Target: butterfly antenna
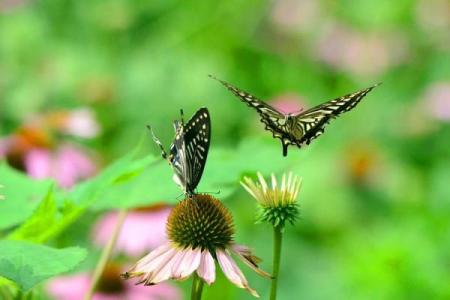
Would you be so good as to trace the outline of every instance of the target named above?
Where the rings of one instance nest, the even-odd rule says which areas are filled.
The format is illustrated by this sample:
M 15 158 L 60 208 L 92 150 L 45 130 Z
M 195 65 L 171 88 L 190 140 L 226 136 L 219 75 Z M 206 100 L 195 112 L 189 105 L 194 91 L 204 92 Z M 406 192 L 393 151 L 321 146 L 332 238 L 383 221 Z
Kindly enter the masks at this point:
M 167 154 L 161 142 L 158 137 L 157 138 L 153 131 L 151 126 L 149 125 L 147 125 L 147 128 L 150 132 L 153 140 L 159 147 L 161 151 L 161 154 L 164 159 L 167 159 Z

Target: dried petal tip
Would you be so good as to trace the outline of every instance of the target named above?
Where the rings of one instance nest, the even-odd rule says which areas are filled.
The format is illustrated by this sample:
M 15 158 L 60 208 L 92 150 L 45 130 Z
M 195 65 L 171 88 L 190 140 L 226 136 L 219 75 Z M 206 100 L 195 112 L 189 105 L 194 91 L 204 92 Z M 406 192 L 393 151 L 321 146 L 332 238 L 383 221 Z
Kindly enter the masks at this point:
M 188 248 L 205 250 L 206 249 L 213 253 L 218 249 L 224 249 L 228 247 L 233 240 L 234 229 L 231 215 L 227 208 L 218 200 L 209 195 L 199 194 L 187 198 L 180 202 L 172 211 L 168 219 L 167 226 L 167 232 L 169 239 L 181 248 Z
M 297 201 L 296 199 L 301 185 L 301 178 L 293 175 L 290 171 L 289 175 L 283 174 L 281 182 L 279 184 L 272 173 L 271 178 L 272 187 L 269 186 L 262 175 L 258 171 L 257 176 L 259 181 L 253 181 L 250 177 L 245 177 L 241 184 L 247 191 L 251 195 L 257 200 L 261 208 L 258 218 L 259 221 L 266 221 L 277 227 L 284 228 L 286 222 L 294 223 L 297 218 L 299 213 Z

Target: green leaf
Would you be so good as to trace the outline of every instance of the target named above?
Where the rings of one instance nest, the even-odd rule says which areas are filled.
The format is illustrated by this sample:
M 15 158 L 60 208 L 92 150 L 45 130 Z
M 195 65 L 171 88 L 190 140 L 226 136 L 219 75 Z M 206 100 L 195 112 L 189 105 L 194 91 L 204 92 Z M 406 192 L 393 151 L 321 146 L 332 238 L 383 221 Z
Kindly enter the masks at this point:
M 61 249 L 57 249 L 46 246 L 31 243 L 22 241 L 4 240 L 0 240 L 0 275 L 15 282 L 22 290 L 27 291 L 39 283 L 47 279 L 62 273 L 68 272 L 77 266 L 86 257 L 87 253 L 84 249 L 77 247 L 73 247 Z
M 33 214 L 28 220 L 15 230 L 8 236 L 9 239 L 22 240 L 27 240 L 38 243 L 47 240 L 48 229 L 54 226 L 57 221 L 57 208 L 54 197 L 53 192 L 53 187 L 51 187 L 47 193 L 46 197 L 41 202 Z
M 217 197 L 225 199 L 239 187 L 239 180 L 243 174 L 261 172 L 265 174 L 271 172 L 279 172 L 288 166 L 289 161 L 281 156 L 281 146 L 272 141 L 251 139 L 243 143 L 236 149 L 212 148 L 210 152 L 202 179 L 198 187 L 198 192 L 218 193 Z M 127 182 L 121 182 L 104 191 L 94 205 L 95 209 L 130 208 L 149 205 L 160 202 L 176 203 L 178 198 L 183 193 L 172 180 L 173 172 L 169 165 L 161 160 L 153 159 L 152 164 L 148 164 L 144 171 Z
M 5 229 L 19 224 L 28 218 L 33 212 L 40 201 L 42 199 L 52 183 L 50 180 L 34 180 L 27 176 L 13 169 L 3 162 L 0 162 L 0 184 L 4 186 L 1 191 L 1 192 L 5 199 L 0 200 L 0 211 L 2 212 L 2 216 L 0 219 L 0 229 Z

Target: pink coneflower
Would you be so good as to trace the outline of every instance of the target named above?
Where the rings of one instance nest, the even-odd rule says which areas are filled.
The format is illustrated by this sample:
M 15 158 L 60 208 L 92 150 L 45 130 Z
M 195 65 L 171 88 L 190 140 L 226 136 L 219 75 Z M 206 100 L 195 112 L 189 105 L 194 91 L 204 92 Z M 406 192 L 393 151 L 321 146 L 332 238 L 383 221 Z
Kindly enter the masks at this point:
M 156 248 L 163 243 L 167 241 L 165 230 L 165 226 L 172 207 L 165 205 L 153 205 L 146 208 L 137 209 L 129 212 L 122 226 L 115 248 L 116 251 L 124 253 L 131 256 L 137 256 Z M 98 246 L 105 247 L 114 230 L 119 213 L 111 212 L 103 216 L 95 226 L 93 233 L 93 239 Z M 142 234 L 142 228 L 149 228 L 148 234 Z
M 49 127 L 59 131 L 66 134 L 83 138 L 92 138 L 97 136 L 100 132 L 100 126 L 97 121 L 95 117 L 94 113 L 91 109 L 86 107 L 82 107 L 74 110 L 66 111 L 58 111 L 52 112 L 42 117 L 41 122 L 43 122 Z
M 333 67 L 339 70 L 349 72 L 358 75 L 376 75 L 384 72 L 391 67 L 403 63 L 408 57 L 408 45 L 403 35 L 391 33 L 387 34 L 379 33 L 360 33 L 344 26 L 331 26 L 321 37 L 319 41 L 317 54 L 318 58 Z
M 268 102 L 271 105 L 280 111 L 286 114 L 293 113 L 298 113 L 304 110 L 305 106 L 305 102 L 303 98 L 300 97 L 293 93 L 288 93 L 277 96 Z
M 29 152 L 25 154 L 24 163 L 24 169 L 30 176 L 38 179 L 47 178 L 54 178 L 62 188 L 69 188 L 79 181 L 93 175 L 97 169 L 92 161 L 80 148 L 70 145 L 64 145 L 54 151 L 43 148 L 38 148 L 30 150 Z
M 322 18 L 320 8 L 320 2 L 313 0 L 278 0 L 273 2 L 273 6 L 271 14 L 272 23 L 285 30 L 293 32 L 304 32 L 315 28 L 317 21 Z
M 435 83 L 428 87 L 425 92 L 423 99 L 425 106 L 429 115 L 438 120 L 443 121 L 450 121 L 450 82 L 441 82 L 439 83 Z
M 231 214 L 220 201 L 208 195 L 199 194 L 185 199 L 175 206 L 170 215 L 167 224 L 168 242 L 159 247 L 137 262 L 135 266 L 122 276 L 127 279 L 135 277 L 139 278 L 138 284 L 153 285 L 169 279 L 184 280 L 194 273 L 205 282 L 210 285 L 215 281 L 215 262 L 217 262 L 228 279 L 238 287 L 245 289 L 258 298 L 257 292 L 250 287 L 246 278 L 233 259 L 232 255 L 236 256 L 256 272 L 263 276 L 270 277 L 270 275 L 258 268 L 259 259 L 253 255 L 248 247 L 235 244 L 233 240 L 234 229 Z
M 174 287 L 167 284 L 164 284 L 149 288 L 134 285 L 130 282 L 125 282 L 120 279 L 120 267 L 109 264 L 105 269 L 97 287 L 97 291 L 92 298 L 94 300 L 176 300 L 181 299 L 180 292 Z M 81 300 L 89 290 L 91 282 L 91 276 L 87 273 L 80 273 L 75 275 L 59 277 L 51 280 L 47 286 L 47 290 L 48 294 L 57 300 Z

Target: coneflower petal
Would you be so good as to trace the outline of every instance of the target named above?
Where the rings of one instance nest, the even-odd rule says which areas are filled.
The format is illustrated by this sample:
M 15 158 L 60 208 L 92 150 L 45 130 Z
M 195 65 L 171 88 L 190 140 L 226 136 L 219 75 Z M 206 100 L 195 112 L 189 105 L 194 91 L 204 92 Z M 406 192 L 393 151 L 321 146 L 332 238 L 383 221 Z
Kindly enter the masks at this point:
M 258 198 L 256 194 L 254 192 L 253 186 L 252 182 L 248 182 L 248 179 L 249 178 L 245 177 L 244 180 L 247 181 L 247 183 L 241 182 L 241 184 L 248 193 L 256 199 L 258 200 Z
M 175 249 L 173 248 L 168 251 L 157 267 L 145 281 L 145 285 L 152 285 L 167 280 L 171 277 L 172 273 L 172 267 L 176 257 L 177 259 L 177 255 L 179 252 Z
M 260 172 L 257 172 L 257 175 L 261 185 L 263 193 L 265 194 L 267 192 L 268 188 L 267 184 L 264 178 Z
M 201 254 L 201 249 L 196 249 L 188 248 L 184 253 L 177 261 L 175 261 L 172 267 L 172 275 L 174 279 L 181 280 L 186 278 L 194 272 L 198 268 L 200 264 Z
M 128 272 L 131 273 L 136 270 L 138 270 L 144 272 L 148 272 L 152 271 L 152 266 L 160 260 L 162 256 L 166 253 L 171 249 L 171 245 L 167 243 L 157 248 L 151 252 L 146 256 L 137 262 L 135 266 Z
M 215 280 L 216 275 L 215 272 L 215 262 L 212 256 L 209 251 L 205 250 L 204 250 L 201 255 L 201 259 L 199 268 L 197 269 L 197 273 L 201 279 L 202 278 L 208 285 L 211 285 Z
M 248 282 L 242 272 L 236 264 L 229 254 L 222 250 L 218 250 L 216 253 L 218 262 L 226 277 L 233 283 L 237 286 L 245 289 L 249 291 L 254 297 L 259 297 L 258 293 L 253 289 L 249 287 Z

